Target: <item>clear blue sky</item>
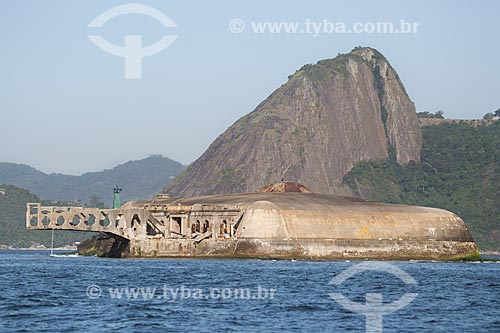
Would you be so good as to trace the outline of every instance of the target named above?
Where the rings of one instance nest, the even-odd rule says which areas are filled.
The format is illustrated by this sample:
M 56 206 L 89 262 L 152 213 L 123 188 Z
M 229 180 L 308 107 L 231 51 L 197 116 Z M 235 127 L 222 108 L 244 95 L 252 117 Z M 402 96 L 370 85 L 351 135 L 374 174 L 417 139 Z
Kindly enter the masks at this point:
M 155 7 L 177 23 L 178 28 L 166 28 L 153 19 L 142 15 L 121 15 L 96 30 L 86 27 L 99 14 L 126 1 L 82 0 L 78 1 L 0 0 L 1 68 L 0 88 L 1 132 L 0 161 L 29 164 L 43 171 L 76 174 L 108 168 L 128 160 L 146 157 L 150 154 L 162 154 L 186 164 L 197 158 L 217 136 L 235 121 L 252 110 L 302 65 L 348 52 L 356 45 L 375 47 L 385 55 L 398 72 L 418 110 L 444 110 L 445 116 L 456 118 L 477 118 L 500 107 L 499 78 L 500 1 L 264 1 L 133 1 Z M 420 23 L 417 34 L 321 34 L 316 37 L 306 34 L 253 34 L 250 25 L 251 21 L 305 21 L 305 19 L 346 23 L 387 21 L 398 23 L 402 19 Z M 143 60 L 143 76 L 141 80 L 124 80 L 123 59 L 106 53 L 90 42 L 86 35 L 97 33 L 114 44 L 123 45 L 123 35 L 142 34 L 144 45 L 152 44 L 167 34 L 175 34 L 179 38 L 164 51 Z M 234 17 L 246 22 L 245 30 L 239 34 L 232 33 L 227 26 Z

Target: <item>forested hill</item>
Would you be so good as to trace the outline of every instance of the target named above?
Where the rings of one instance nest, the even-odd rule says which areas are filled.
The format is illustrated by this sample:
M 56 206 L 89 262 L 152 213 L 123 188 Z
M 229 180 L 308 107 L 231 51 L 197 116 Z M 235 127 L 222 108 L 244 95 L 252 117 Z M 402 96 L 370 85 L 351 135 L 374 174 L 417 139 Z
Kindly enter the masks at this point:
M 476 241 L 482 250 L 500 250 L 500 120 L 488 126 L 475 126 L 462 122 L 422 127 L 423 141 L 422 164 L 410 163 L 406 168 L 393 161 L 373 161 L 360 163 L 348 174 L 344 177 L 344 183 L 353 189 L 362 197 L 385 202 L 410 204 L 443 208 L 454 212 L 462 218 L 470 228 Z
M 185 168 L 181 163 L 159 155 L 154 155 L 141 160 L 128 162 L 110 169 L 99 172 L 91 172 L 78 176 L 58 174 L 46 174 L 26 165 L 7 163 L 0 163 L 0 184 L 9 184 L 24 188 L 44 199 L 79 201 L 83 203 L 89 203 L 91 195 L 94 201 L 102 200 L 106 206 L 111 206 L 113 197 L 113 187 L 117 185 L 123 188 L 122 201 L 128 201 L 149 198 L 160 192 L 166 182 L 168 183 Z
M 28 230 L 25 225 L 26 202 L 41 202 L 40 198 L 26 190 L 10 185 L 0 185 L 0 246 L 25 247 L 40 245 L 44 245 L 49 248 L 51 244 L 51 232 L 43 230 Z M 83 232 L 61 231 L 55 231 L 54 244 L 55 247 L 67 245 L 89 238 L 90 233 Z M 53 202 L 50 204 L 59 204 Z

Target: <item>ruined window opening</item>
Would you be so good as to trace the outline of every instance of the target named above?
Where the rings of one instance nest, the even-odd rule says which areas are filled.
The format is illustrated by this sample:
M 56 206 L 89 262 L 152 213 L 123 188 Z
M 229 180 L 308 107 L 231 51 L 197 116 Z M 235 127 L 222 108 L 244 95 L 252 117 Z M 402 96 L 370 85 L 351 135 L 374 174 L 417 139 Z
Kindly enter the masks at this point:
M 101 215 L 102 214 L 104 218 L 100 220 L 100 225 L 104 227 L 110 226 L 111 222 L 109 218 L 108 214 L 102 213 L 101 211 Z
M 95 224 L 96 218 L 93 214 L 89 214 L 89 216 L 88 220 L 84 221 L 85 224 L 89 226 L 91 226 Z
M 116 218 L 115 222 L 115 226 L 117 229 L 120 225 L 121 220 L 122 218 L 122 216 L 123 215 L 119 214 L 118 215 Z
M 70 220 L 70 225 L 75 226 L 79 225 L 79 224 L 81 220 L 79 216 L 78 215 L 74 215 L 71 221 Z
M 62 226 L 65 222 L 65 220 L 63 216 L 59 216 L 57 219 L 56 224 L 58 226 Z
M 51 221 L 49 217 L 47 216 L 45 216 L 44 218 L 43 216 L 42 223 L 44 226 L 48 226 L 49 225 Z
M 197 220 L 196 223 L 196 232 L 199 233 L 201 232 L 201 224 L 200 220 Z
M 131 222 L 131 228 L 134 228 L 136 223 L 140 225 L 141 222 L 139 218 L 138 214 L 134 214 L 134 215 Z M 134 231 L 136 230 L 135 228 Z
M 171 218 L 173 223 L 171 223 L 171 232 L 176 234 L 181 235 L 182 231 L 182 217 L 173 217 Z
M 227 230 L 227 220 L 223 220 L 220 226 L 220 236 L 223 236 L 228 233 Z
M 38 205 L 36 204 L 32 204 L 30 205 L 29 206 L 29 212 L 31 215 L 38 214 Z
M 209 230 L 210 224 L 208 220 L 205 220 L 205 221 L 203 225 L 203 232 L 201 233 L 205 233 Z
M 150 222 L 148 220 L 146 228 L 147 230 L 146 229 L 146 234 L 149 236 L 155 236 L 159 234 Z
M 37 226 L 38 222 L 38 218 L 35 216 L 33 216 L 30 220 L 30 225 L 33 226 Z

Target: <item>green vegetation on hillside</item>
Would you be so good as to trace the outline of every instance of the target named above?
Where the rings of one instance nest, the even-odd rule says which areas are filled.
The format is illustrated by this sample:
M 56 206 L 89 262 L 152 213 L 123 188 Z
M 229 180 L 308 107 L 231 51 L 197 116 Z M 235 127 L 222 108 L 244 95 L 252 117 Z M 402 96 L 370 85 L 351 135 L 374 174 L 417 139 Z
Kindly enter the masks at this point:
M 364 197 L 370 199 L 384 202 L 437 207 L 452 211 L 459 215 L 469 226 L 477 243 L 482 250 L 500 250 L 500 121 L 488 126 L 473 127 L 464 123 L 447 123 L 435 126 L 423 127 L 423 139 L 422 164 L 410 163 L 406 168 L 392 161 L 378 161 L 362 162 L 344 177 L 344 183 Z
M 47 247 L 51 247 L 51 231 L 39 230 L 30 230 L 26 229 L 25 221 L 26 203 L 31 202 L 41 202 L 40 198 L 26 190 L 9 185 L 0 185 L 0 245 L 16 247 L 28 247 L 32 246 L 43 245 Z M 71 244 L 91 237 L 92 233 L 82 232 L 60 231 L 54 231 L 54 246 L 57 247 Z M 60 202 L 42 202 L 42 204 L 60 205 L 68 203 Z
M 87 205 L 112 206 L 113 194 L 112 190 L 116 184 L 123 188 L 122 196 L 122 202 L 150 198 L 161 192 L 163 186 L 168 183 L 185 168 L 182 164 L 160 155 L 153 155 L 145 159 L 137 161 L 130 161 L 112 169 L 99 172 L 91 172 L 78 176 L 55 174 L 46 174 L 26 165 L 7 163 L 0 163 L 0 184 L 9 184 L 26 189 L 45 199 L 78 201 Z
M 350 54 L 343 54 L 339 53 L 336 58 L 321 60 L 314 64 L 306 64 L 293 74 L 288 77 L 289 80 L 293 78 L 296 74 L 302 73 L 308 77 L 312 82 L 322 82 L 331 77 L 341 75 L 344 79 L 348 78 L 350 74 L 347 68 L 347 64 L 349 60 L 361 62 L 364 60 L 360 56 L 354 53 L 355 51 L 365 49 L 372 51 L 374 56 L 370 63 L 374 66 L 378 60 L 387 62 L 387 60 L 380 52 L 375 49 L 358 46 L 353 49 Z
M 492 113 L 488 113 L 484 115 L 483 119 L 485 120 L 489 120 L 493 119 L 497 117 L 500 117 L 500 109 L 496 110 L 496 111 Z
M 432 113 L 427 111 L 423 111 L 421 112 L 417 112 L 418 119 L 419 118 L 431 118 L 440 119 L 444 119 L 444 112 L 442 111 L 438 111 L 434 113 Z

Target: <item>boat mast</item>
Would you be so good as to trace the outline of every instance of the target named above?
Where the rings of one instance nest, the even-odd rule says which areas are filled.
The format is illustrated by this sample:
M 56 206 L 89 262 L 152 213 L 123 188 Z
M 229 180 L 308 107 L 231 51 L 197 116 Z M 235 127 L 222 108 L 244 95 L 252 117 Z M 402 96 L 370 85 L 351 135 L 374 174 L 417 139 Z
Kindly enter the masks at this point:
M 54 240 L 54 229 L 52 229 L 51 245 L 51 250 L 50 255 L 53 256 Z

